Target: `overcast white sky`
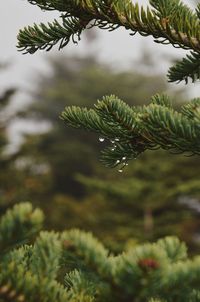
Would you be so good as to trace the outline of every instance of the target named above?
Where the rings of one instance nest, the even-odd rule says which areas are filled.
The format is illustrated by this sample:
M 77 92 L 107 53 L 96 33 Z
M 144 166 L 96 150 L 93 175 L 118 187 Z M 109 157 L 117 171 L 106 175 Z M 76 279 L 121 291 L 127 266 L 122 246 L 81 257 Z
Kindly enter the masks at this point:
M 1 77 L 1 86 L 8 85 L 11 83 L 24 84 L 30 77 L 33 74 L 38 70 L 45 68 L 45 61 L 43 58 L 48 56 L 48 54 L 44 52 L 39 52 L 32 55 L 23 55 L 17 51 L 16 47 L 17 41 L 17 34 L 20 28 L 28 25 L 32 25 L 34 22 L 39 23 L 40 21 L 45 22 L 58 16 L 58 14 L 54 12 L 43 12 L 35 6 L 31 5 L 25 0 L 8 0 L 4 1 L 1 1 L 0 8 L 0 35 L 1 39 L 0 58 L 1 61 L 9 61 L 13 64 L 11 69 Z M 96 52 L 101 59 L 104 60 L 119 64 L 126 64 L 138 56 L 140 43 L 143 39 L 140 37 L 134 38 L 130 38 L 128 34 L 123 30 L 119 30 L 111 34 L 107 32 L 100 33 L 100 38 L 91 49 Z M 88 51 L 83 39 L 78 46 L 74 46 L 72 42 L 61 52 L 68 53 L 72 52 L 82 53 Z M 56 46 L 53 53 L 58 54 Z M 141 1 L 138 1 L 145 4 L 145 0 Z

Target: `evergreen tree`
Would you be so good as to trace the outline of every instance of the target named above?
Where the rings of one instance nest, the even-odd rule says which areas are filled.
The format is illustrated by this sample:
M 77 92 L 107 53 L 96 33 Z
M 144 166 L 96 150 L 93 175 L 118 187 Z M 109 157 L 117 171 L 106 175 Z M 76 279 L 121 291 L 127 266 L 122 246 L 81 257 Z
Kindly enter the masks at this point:
M 200 200 L 200 190 L 199 169 L 194 168 L 199 166 L 199 157 L 192 157 L 188 158 L 179 156 L 170 155 L 163 151 L 156 150 L 142 155 L 138 160 L 131 162 L 122 175 L 120 173 L 117 178 L 115 173 L 107 173 L 103 178 L 97 177 L 87 177 L 83 175 L 77 175 L 77 179 L 87 187 L 91 196 L 92 204 L 98 203 L 97 195 L 103 195 L 101 203 L 106 203 L 106 219 L 108 219 L 112 232 L 106 231 L 106 224 L 104 214 L 98 215 L 99 208 L 95 217 L 100 226 L 104 225 L 102 234 L 99 234 L 104 241 L 109 233 L 109 240 L 115 239 L 119 246 L 129 238 L 133 238 L 140 241 L 149 240 L 154 240 L 167 235 L 175 235 L 187 242 L 187 244 L 194 248 L 195 244 L 194 234 L 198 233 L 199 225 L 199 215 L 194 215 L 194 211 L 189 211 L 190 200 L 193 198 Z M 187 199 L 188 207 L 187 207 L 180 202 Z M 95 225 L 92 229 L 96 232 Z M 179 217 L 177 221 L 177 212 Z
M 17 170 L 14 164 L 14 155 L 8 152 L 9 141 L 8 136 L 8 131 L 10 124 L 13 120 L 15 118 L 15 114 L 9 113 L 8 109 L 10 105 L 13 96 L 15 92 L 15 88 L 10 88 L 3 92 L 0 98 L 0 211 L 3 212 L 7 209 L 8 206 L 12 204 L 18 200 L 18 192 L 20 195 L 20 175 Z M 3 72 L 3 70 L 0 71 Z
M 166 301 L 189 302 L 200 301 L 199 283 L 200 271 L 199 256 L 188 261 L 185 245 L 175 238 L 167 238 L 160 240 L 156 243 L 139 246 L 129 252 L 116 257 L 110 256 L 107 250 L 89 234 L 74 230 L 60 234 L 42 233 L 33 247 L 24 247 L 7 254 L 2 260 L 0 279 L 3 285 L 3 300 L 34 301 L 127 301 Z M 94 24 L 104 28 L 114 29 L 121 25 L 145 35 L 150 34 L 157 40 L 161 38 L 171 43 L 193 51 L 191 55 L 171 69 L 170 80 L 187 80 L 189 76 L 194 80 L 199 78 L 199 6 L 195 13 L 178 0 L 150 0 L 153 9 L 148 8 L 147 11 L 128 1 L 106 1 L 89 0 L 85 1 L 43 0 L 29 0 L 44 9 L 56 9 L 65 13 L 63 17 L 63 28 L 56 20 L 53 24 L 30 27 L 19 34 L 20 45 L 32 53 L 39 48 L 50 48 L 61 39 L 61 48 L 67 44 L 71 35 L 80 34 L 91 20 L 95 20 Z M 69 125 L 93 130 L 110 139 L 115 139 L 116 147 L 114 151 L 109 147 L 103 154 L 103 161 L 109 166 L 115 166 L 136 156 L 147 149 L 160 148 L 178 152 L 187 152 L 198 155 L 200 150 L 199 139 L 199 106 L 200 100 L 196 99 L 183 107 L 181 113 L 173 110 L 168 98 L 164 96 L 157 95 L 151 99 L 151 105 L 143 107 L 130 107 L 114 96 L 106 97 L 96 105 L 94 110 L 90 110 L 74 107 L 66 109 L 62 116 Z M 63 270 L 71 266 L 71 270 L 65 278 L 65 287 L 57 281 L 59 264 Z M 125 161 L 122 157 L 126 156 Z

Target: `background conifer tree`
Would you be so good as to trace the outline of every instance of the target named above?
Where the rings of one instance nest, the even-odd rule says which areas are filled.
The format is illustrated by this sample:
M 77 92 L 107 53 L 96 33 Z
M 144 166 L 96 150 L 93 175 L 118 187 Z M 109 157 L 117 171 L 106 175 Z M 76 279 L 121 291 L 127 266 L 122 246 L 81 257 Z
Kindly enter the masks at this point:
M 175 235 L 185 240 L 191 249 L 197 244 L 198 251 L 198 243 L 195 244 L 195 233 L 198 233 L 199 226 L 198 222 L 199 218 L 190 204 L 190 201 L 195 200 L 198 207 L 198 201 L 200 198 L 199 170 L 194 168 L 199 165 L 199 157 L 188 158 L 166 154 L 166 151 L 156 151 L 143 154 L 137 161 L 130 163 L 129 167 L 124 170 L 123 177 L 121 174 L 116 177 L 116 173 L 107 174 L 103 178 L 93 177 L 88 177 L 81 175 L 77 175 L 77 179 L 87 187 L 92 199 L 99 193 L 102 197 L 102 204 L 106 199 L 107 209 L 107 219 L 110 211 L 110 225 L 116 226 L 112 234 L 118 244 L 128 238 L 134 238 L 140 241 L 149 240 L 151 241 L 167 235 Z M 101 225 L 103 225 L 104 218 L 97 215 L 97 221 L 102 220 Z M 107 234 L 105 226 L 104 234 Z M 177 212 L 179 218 L 177 219 Z
M 163 76 L 159 74 L 151 75 L 145 75 L 138 71 L 113 71 L 109 66 L 100 64 L 92 57 L 83 58 L 62 56 L 50 60 L 51 72 L 38 78 L 38 87 L 32 97 L 33 102 L 20 112 L 20 117 L 27 121 L 31 120 L 37 123 L 45 121 L 50 125 L 46 133 L 24 134 L 24 142 L 15 156 L 17 161 L 24 162 L 24 166 L 19 169 L 23 176 L 22 180 L 24 191 L 20 199 L 30 200 L 43 209 L 48 215 L 45 221 L 48 228 L 60 229 L 74 227 L 90 230 L 99 238 L 113 251 L 122 251 L 126 243 L 135 240 L 141 242 L 148 240 L 155 240 L 165 235 L 176 234 L 189 245 L 192 251 L 199 246 L 194 234 L 198 233 L 198 213 L 178 203 L 179 196 L 188 200 L 195 197 L 199 200 L 198 181 L 198 170 L 194 168 L 199 165 L 199 157 L 187 157 L 171 156 L 165 152 L 148 152 L 128 166 L 124 174 L 120 175 L 116 170 L 109 170 L 98 162 L 100 148 L 107 143 L 101 143 L 96 135 L 89 133 L 68 128 L 57 118 L 65 105 L 75 104 L 91 106 L 94 99 L 104 94 L 114 92 L 127 100 L 130 105 L 142 105 L 157 91 L 168 91 L 173 94 L 174 104 L 177 108 L 183 103 L 183 96 L 187 92 L 171 92 Z M 92 194 L 88 194 L 87 189 L 89 179 L 85 182 L 77 182 L 76 173 L 92 178 L 92 186 L 96 188 L 98 177 L 107 180 L 106 186 L 110 188 L 109 194 L 102 196 L 103 191 L 94 190 Z M 153 232 L 146 232 L 143 225 L 144 211 L 147 222 L 155 219 Z M 184 187 L 190 187 L 190 189 L 180 191 L 176 190 L 177 183 L 179 187 L 184 181 Z M 176 214 L 179 210 L 179 220 L 177 221 Z M 192 191 L 191 182 L 195 186 Z M 102 181 L 99 187 L 103 189 Z M 184 169 L 176 169 L 184 166 Z M 141 61 L 140 66 L 145 63 Z
M 21 178 L 20 174 L 17 170 L 15 166 L 15 155 L 8 151 L 10 142 L 9 139 L 8 132 L 10 124 L 12 123 L 16 116 L 16 114 L 10 110 L 10 105 L 16 89 L 11 87 L 0 94 L 0 100 L 0 168 L 0 209 L 3 214 L 7 207 L 18 201 L 18 193 L 21 194 L 20 190 Z M 3 73 L 4 69 L 3 64 L 0 68 L 0 72 Z

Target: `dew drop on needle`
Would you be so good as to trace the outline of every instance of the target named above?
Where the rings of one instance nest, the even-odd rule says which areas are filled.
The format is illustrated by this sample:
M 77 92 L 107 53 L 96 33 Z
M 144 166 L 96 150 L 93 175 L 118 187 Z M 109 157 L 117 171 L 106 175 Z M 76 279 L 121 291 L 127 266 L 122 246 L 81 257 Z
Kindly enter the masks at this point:
M 99 141 L 102 142 L 106 141 L 105 140 L 105 138 L 101 137 L 99 137 Z

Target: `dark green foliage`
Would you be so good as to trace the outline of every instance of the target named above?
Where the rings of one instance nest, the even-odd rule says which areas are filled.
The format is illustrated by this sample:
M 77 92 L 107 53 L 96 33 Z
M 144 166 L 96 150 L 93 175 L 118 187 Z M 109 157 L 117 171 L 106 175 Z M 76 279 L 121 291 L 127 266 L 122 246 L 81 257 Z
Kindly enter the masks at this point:
M 23 242 L 30 238 L 30 236 L 39 231 L 41 228 L 43 220 L 43 215 L 41 211 L 37 209 L 33 211 L 32 205 L 28 203 L 22 203 L 24 204 L 14 206 L 13 210 L 8 210 L 1 220 L 0 225 L 0 245 L 1 253 L 3 253 L 13 245 L 22 243 Z
M 24 246 L 9 252 L 1 258 L 0 283 L 0 299 L 5 300 L 26 301 L 70 301 L 91 302 L 95 301 L 144 302 L 175 302 L 199 302 L 200 257 L 198 256 L 191 260 L 188 259 L 186 247 L 176 237 L 167 237 L 152 244 L 148 243 L 132 248 L 127 252 L 117 256 L 111 255 L 108 250 L 89 233 L 85 233 L 78 230 L 70 230 L 60 234 L 42 232 L 33 246 Z M 196 99 L 191 103 L 183 106 L 180 112 L 173 109 L 168 98 L 162 95 L 156 95 L 148 106 L 130 107 L 112 95 L 111 97 L 106 97 L 91 110 L 74 107 L 68 107 L 62 115 L 66 123 L 76 128 L 85 128 L 99 133 L 110 140 L 115 140 L 114 150 L 108 149 L 104 153 L 103 159 L 110 167 L 121 163 L 125 166 L 128 160 L 148 149 L 162 148 L 177 152 L 187 152 L 199 155 L 200 148 L 199 143 L 200 130 L 199 125 L 200 100 Z M 30 0 L 29 2 L 47 10 L 52 9 L 61 11 L 68 20 L 78 18 L 79 35 L 86 23 L 93 20 L 98 27 L 111 30 L 121 26 L 144 35 L 152 35 L 158 43 L 166 42 L 184 49 L 190 49 L 196 54 L 200 53 L 199 20 L 199 7 L 195 13 L 179 0 L 150 0 L 151 8 L 144 9 L 128 0 L 124 1 L 107 0 L 103 1 L 93 0 Z M 19 47 L 32 52 L 47 45 L 51 46 L 61 38 L 55 33 L 54 42 L 49 38 L 49 34 L 54 31 L 53 27 L 42 32 L 40 28 L 36 26 L 20 32 L 19 37 Z M 194 80 L 198 78 L 199 74 L 194 67 L 184 61 L 184 71 L 182 64 L 176 65 L 175 70 L 171 70 L 171 79 L 180 80 L 190 77 Z M 197 184 L 193 182 L 176 186 L 176 191 L 184 193 L 195 190 Z M 62 34 L 62 42 L 68 42 L 71 34 L 76 34 L 70 24 L 69 28 Z
M 87 230 L 92 230 L 112 251 L 119 252 L 132 243 L 149 240 L 153 241 L 169 234 L 175 234 L 186 241 L 193 253 L 198 249 L 198 245 L 193 236 L 199 231 L 198 215 L 184 206 L 178 203 L 179 197 L 183 196 L 188 200 L 199 197 L 198 164 L 199 166 L 199 157 L 170 156 L 167 152 L 146 152 L 133 161 L 124 172 L 123 176 L 117 172 L 117 169 L 110 171 L 98 163 L 99 152 L 101 148 L 107 145 L 107 140 L 101 143 L 97 137 L 89 132 L 78 131 L 67 127 L 57 117 L 67 103 L 90 107 L 94 100 L 104 94 L 114 92 L 127 100 L 131 108 L 135 105 L 142 105 L 133 108 L 143 109 L 142 104 L 154 94 L 157 90 L 161 92 L 169 88 L 165 85 L 161 75 L 147 76 L 134 72 L 114 72 L 106 66 L 102 66 L 90 58 L 78 58 L 62 57 L 50 61 L 52 72 L 46 76 L 39 79 L 41 83 L 33 96 L 33 103 L 21 112 L 21 116 L 39 123 L 45 120 L 52 126 L 45 134 L 27 135 L 16 157 L 28 164 L 20 169 L 22 175 L 23 191 L 18 198 L 28 199 L 41 206 L 47 214 L 46 225 L 50 228 L 61 230 L 67 227 L 76 227 Z M 77 181 L 76 173 L 89 177 L 95 182 L 101 181 L 101 187 L 94 187 L 92 194 L 88 194 L 85 188 L 85 183 Z M 153 104 L 166 105 L 172 109 L 171 99 L 165 96 L 161 98 L 156 96 L 151 100 Z M 195 102 L 182 106 L 182 110 L 187 117 L 195 112 Z M 153 231 L 146 231 L 147 226 L 153 217 Z M 110 192 L 107 196 L 103 194 L 103 185 L 109 187 Z M 182 102 L 182 94 L 176 94 L 175 98 Z M 179 211 L 179 220 L 175 215 Z M 180 107 L 175 101 L 175 107 Z M 44 170 L 39 168 L 44 166 Z M 102 180 L 107 180 L 104 184 Z
M 130 107 L 114 96 L 106 97 L 101 101 L 96 104 L 94 109 L 87 110 L 86 108 L 73 107 L 67 107 L 60 117 L 69 125 L 76 128 L 84 128 L 96 132 L 102 136 L 108 138 L 111 142 L 115 140 L 115 147 L 111 146 L 104 150 L 102 154 L 102 160 L 107 166 L 112 167 L 119 165 L 125 166 L 128 160 L 135 158 L 146 150 L 151 149 L 163 148 L 172 152 L 177 153 L 188 152 L 188 154 L 200 154 L 200 131 L 198 114 L 195 119 L 190 119 L 182 113 L 175 111 L 169 104 L 168 97 L 156 95 L 148 106 L 138 108 Z M 200 100 L 194 99 L 195 107 L 191 105 L 190 109 L 194 107 L 195 112 L 200 110 Z
M 21 33 L 21 42 L 26 44 L 27 37 L 32 37 L 31 39 L 32 43 L 25 46 L 21 48 L 29 53 L 33 53 L 39 49 L 45 49 L 50 50 L 57 42 L 61 40 L 60 44 L 59 49 L 63 48 L 69 41 L 72 36 L 73 43 L 75 40 L 75 32 L 79 40 L 81 31 L 82 31 L 80 22 L 75 18 L 68 19 L 62 18 L 63 22 L 61 26 L 56 19 L 53 23 L 49 23 L 48 26 L 42 23 L 38 26 L 35 24 L 33 28 L 29 27 L 25 29 L 23 33 Z
M 74 229 L 63 233 L 41 232 L 33 245 L 24 245 L 17 249 L 10 250 L 5 254 L 1 253 L 0 264 L 0 301 L 14 301 L 19 302 L 28 301 L 32 302 L 37 301 L 67 301 L 72 302 L 79 301 L 83 302 L 106 301 L 120 301 L 128 302 L 137 299 L 136 301 L 164 301 L 191 302 L 198 301 L 199 293 L 199 257 L 195 257 L 192 261 L 188 259 L 186 245 L 173 237 L 167 237 L 152 244 L 137 246 L 127 252 L 117 256 L 110 255 L 103 245 L 89 233 L 82 232 Z M 26 220 L 21 219 L 21 226 L 27 235 L 34 229 L 39 230 L 41 222 L 41 214 L 38 209 L 34 212 L 29 204 L 22 204 L 16 206 L 2 218 L 1 223 L 6 224 L 12 231 L 16 216 L 21 217 L 21 211 L 25 213 L 27 207 L 29 207 L 32 223 L 27 230 Z M 6 241 L 6 230 L 2 228 L 2 241 L 4 246 Z M 181 288 L 182 284 L 187 284 L 182 292 L 176 290 Z
M 42 77 L 33 99 L 32 104 L 21 113 L 21 118 L 30 119 L 37 123 L 41 123 L 45 121 L 51 126 L 47 133 L 25 136 L 25 141 L 18 152 L 17 158 L 25 161 L 29 160 L 25 170 L 24 168 L 26 188 L 30 191 L 29 195 L 24 194 L 21 198 L 30 199 L 41 200 L 41 193 L 45 194 L 49 191 L 50 196 L 44 198 L 47 200 L 51 199 L 53 194 L 68 194 L 80 197 L 84 194 L 84 189 L 74 178 L 75 173 L 79 173 L 90 176 L 96 174 L 98 170 L 102 170 L 102 173 L 107 173 L 107 170 L 100 166 L 97 161 L 101 147 L 98 137 L 92 134 L 68 128 L 59 120 L 59 115 L 65 106 L 75 104 L 79 106 L 85 105 L 89 107 L 93 104 L 94 100 L 101 97 L 101 95 L 114 91 L 126 99 L 129 104 L 142 104 L 157 90 L 162 91 L 167 89 L 163 79 L 160 75 L 150 76 L 146 76 L 138 72 L 133 73 L 128 71 L 115 73 L 107 65 L 103 66 L 98 63 L 91 57 L 82 59 L 78 58 L 62 57 L 64 58 L 51 60 L 52 74 Z M 42 173 L 38 173 L 34 176 L 33 166 L 36 170 L 40 165 L 48 168 Z M 41 191 L 38 179 L 39 179 L 46 191 Z M 29 184 L 32 180 L 33 190 L 29 189 Z
M 80 212 L 73 213 L 83 220 L 83 228 L 86 224 L 86 216 L 90 223 L 89 226 L 109 247 L 115 250 L 120 250 L 124 245 L 128 246 L 138 241 L 155 240 L 166 235 L 173 234 L 185 240 L 192 251 L 198 251 L 198 243 L 195 241 L 194 234 L 198 232 L 199 224 L 198 222 L 199 218 L 198 214 L 190 210 L 190 200 L 197 199 L 197 204 L 200 197 L 199 168 L 199 157 L 185 157 L 169 155 L 165 152 L 153 151 L 144 154 L 124 168 L 123 174 L 113 171 L 104 175 L 89 177 L 81 175 L 77 175 L 77 179 L 87 187 L 91 198 L 87 198 L 82 206 Z M 95 219 L 93 223 L 89 219 L 92 214 Z M 90 211 L 90 215 L 85 214 L 84 208 Z M 187 201 L 187 206 L 181 203 L 183 200 Z M 63 212 L 65 202 L 63 197 Z M 66 201 L 66 207 L 70 203 Z M 83 219 L 81 214 L 84 210 Z M 101 211 L 101 215 L 97 214 Z
M 17 161 L 27 163 L 19 169 L 22 176 L 20 188 L 24 191 L 17 196 L 26 200 L 31 200 L 42 208 L 47 214 L 46 225 L 50 228 L 61 230 L 67 227 L 77 227 L 87 230 L 92 230 L 112 251 L 121 251 L 127 243 L 134 241 L 143 242 L 147 240 L 153 240 L 169 234 L 175 234 L 186 241 L 193 253 L 198 246 L 194 239 L 194 235 L 198 229 L 198 216 L 178 203 L 178 197 L 184 195 L 189 199 L 193 197 L 198 198 L 198 169 L 199 161 L 197 157 L 174 157 L 162 152 L 147 152 L 135 161 L 126 169 L 122 179 L 117 170 L 109 170 L 98 163 L 99 152 L 102 146 L 108 144 L 99 142 L 99 139 L 89 132 L 77 131 L 65 126 L 58 118 L 59 113 L 66 104 L 86 105 L 90 107 L 94 99 L 98 98 L 103 94 L 113 91 L 125 98 L 132 108 L 133 104 L 141 105 L 157 90 L 161 92 L 168 88 L 164 83 L 161 75 L 152 76 L 148 77 L 138 73 L 126 72 L 114 72 L 107 66 L 102 66 L 90 58 L 75 58 L 61 57 L 61 59 L 51 59 L 52 72 L 46 76 L 40 79 L 40 83 L 33 98 L 33 103 L 19 115 L 40 124 L 45 119 L 51 126 L 47 133 L 30 135 L 25 136 L 25 140 L 16 155 Z M 101 197 L 103 191 L 95 189 L 90 196 L 85 189 L 85 183 L 79 182 L 75 176 L 77 173 L 89 177 L 95 181 L 102 179 L 106 180 L 110 190 L 119 193 Z M 153 232 L 146 232 L 147 206 L 150 202 L 154 223 Z M 155 97 L 151 99 L 153 104 L 159 103 L 160 107 L 166 104 L 171 109 L 170 99 L 166 97 L 161 98 Z M 182 183 L 186 183 L 181 192 L 175 188 Z M 189 107 L 183 106 L 186 116 L 190 111 Z M 182 97 L 179 93 L 174 96 L 181 102 Z M 180 212 L 178 222 L 175 212 Z
M 193 82 L 194 82 L 200 78 L 200 54 L 198 53 L 191 52 L 191 54 L 186 56 L 182 61 L 177 63 L 175 66 L 170 68 L 168 75 L 170 82 L 173 82 L 185 80 L 186 83 L 188 83 L 188 79 L 191 78 Z

